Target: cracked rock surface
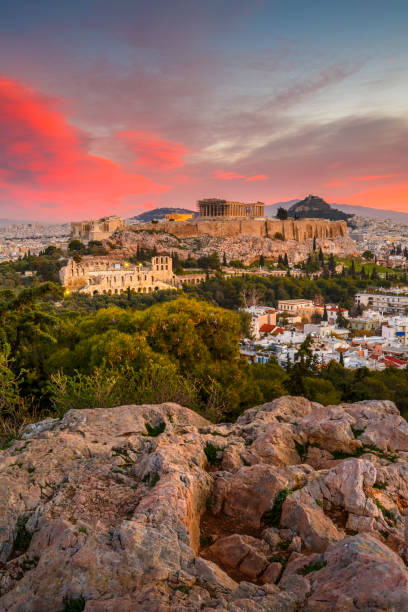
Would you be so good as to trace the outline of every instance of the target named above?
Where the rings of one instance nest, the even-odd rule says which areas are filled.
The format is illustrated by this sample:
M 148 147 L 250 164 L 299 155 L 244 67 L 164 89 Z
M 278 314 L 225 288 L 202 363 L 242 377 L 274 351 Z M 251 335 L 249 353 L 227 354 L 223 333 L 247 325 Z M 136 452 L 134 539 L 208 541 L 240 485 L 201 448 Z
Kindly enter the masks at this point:
M 299 397 L 284 397 L 245 412 L 234 424 L 214 425 L 188 409 L 173 403 L 71 411 L 61 420 L 48 419 L 27 428 L 21 439 L 0 454 L 0 611 L 29 612 L 83 608 L 86 612 L 255 611 L 408 611 L 407 535 L 406 512 L 408 505 L 408 425 L 390 401 L 369 401 L 325 407 Z

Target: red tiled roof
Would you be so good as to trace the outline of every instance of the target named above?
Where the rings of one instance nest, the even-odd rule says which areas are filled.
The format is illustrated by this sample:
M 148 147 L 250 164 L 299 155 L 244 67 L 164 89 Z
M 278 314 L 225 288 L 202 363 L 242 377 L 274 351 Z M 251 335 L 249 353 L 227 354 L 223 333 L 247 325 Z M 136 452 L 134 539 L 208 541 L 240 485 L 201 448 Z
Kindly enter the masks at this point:
M 274 325 L 268 324 L 264 324 L 260 327 L 259 331 L 263 333 L 268 333 L 275 329 L 276 326 Z

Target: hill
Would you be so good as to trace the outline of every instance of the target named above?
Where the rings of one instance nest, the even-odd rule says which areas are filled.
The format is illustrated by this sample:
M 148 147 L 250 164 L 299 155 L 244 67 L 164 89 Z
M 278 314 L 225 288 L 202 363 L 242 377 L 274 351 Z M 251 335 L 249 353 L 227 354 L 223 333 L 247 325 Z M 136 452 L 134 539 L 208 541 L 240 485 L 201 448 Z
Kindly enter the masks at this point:
M 293 204 L 288 210 L 289 217 L 302 218 L 319 218 L 331 220 L 331 221 L 340 220 L 348 221 L 351 216 L 339 210 L 333 208 L 324 200 L 318 196 L 316 196 L 309 194 L 306 198 Z
M 363 217 L 380 220 L 390 219 L 395 222 L 406 223 L 408 224 L 408 213 L 386 209 L 379 209 L 368 207 L 343 204 L 333 203 L 330 205 L 341 211 L 350 215 L 357 215 Z M 298 199 L 294 199 L 289 201 L 279 202 L 265 206 L 265 216 L 275 216 L 279 207 L 288 209 L 296 203 L 301 201 Z
M 197 212 L 189 209 L 173 207 L 165 207 L 161 208 L 156 208 L 137 215 L 130 218 L 129 221 L 137 221 L 147 223 L 151 222 L 153 220 L 163 220 L 167 214 L 176 213 L 181 213 L 179 214 L 188 213 L 192 213 L 197 217 Z

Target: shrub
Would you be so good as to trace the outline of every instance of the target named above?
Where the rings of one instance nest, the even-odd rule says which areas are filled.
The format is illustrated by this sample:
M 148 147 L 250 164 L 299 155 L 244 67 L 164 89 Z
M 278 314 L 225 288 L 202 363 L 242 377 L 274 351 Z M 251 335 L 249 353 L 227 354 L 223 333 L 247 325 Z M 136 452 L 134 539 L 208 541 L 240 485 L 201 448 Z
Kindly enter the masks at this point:
M 282 508 L 285 501 L 287 497 L 293 490 L 285 488 L 278 492 L 275 499 L 272 509 L 265 512 L 263 515 L 261 520 L 268 526 L 279 527 L 282 512 Z
M 205 454 L 210 465 L 214 465 L 222 463 L 221 462 L 221 460 L 217 455 L 220 450 L 219 448 L 208 442 L 204 449 Z
M 63 602 L 63 608 L 62 612 L 81 612 L 85 609 L 86 602 L 83 596 L 75 598 L 68 597 L 64 597 Z

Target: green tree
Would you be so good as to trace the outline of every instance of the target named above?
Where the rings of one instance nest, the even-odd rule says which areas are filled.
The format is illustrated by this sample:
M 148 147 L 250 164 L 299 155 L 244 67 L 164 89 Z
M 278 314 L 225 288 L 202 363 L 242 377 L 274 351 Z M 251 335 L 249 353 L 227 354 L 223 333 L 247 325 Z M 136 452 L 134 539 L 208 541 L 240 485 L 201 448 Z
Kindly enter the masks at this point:
M 70 252 L 74 252 L 83 253 L 87 250 L 84 244 L 80 241 L 76 239 L 73 239 L 68 245 L 68 249 Z
M 277 211 L 276 217 L 280 220 L 284 220 L 288 219 L 288 211 L 282 207 L 279 207 Z

